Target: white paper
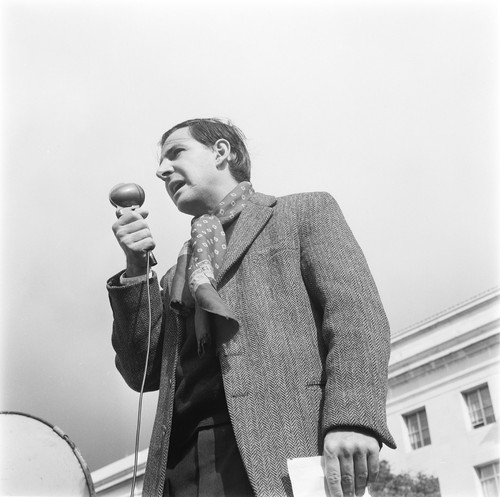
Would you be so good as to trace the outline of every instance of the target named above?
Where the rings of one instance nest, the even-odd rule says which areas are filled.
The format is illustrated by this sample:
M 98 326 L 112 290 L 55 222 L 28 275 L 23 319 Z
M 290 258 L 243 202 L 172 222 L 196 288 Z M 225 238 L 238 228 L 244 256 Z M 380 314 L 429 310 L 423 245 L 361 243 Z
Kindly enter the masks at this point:
M 323 456 L 317 456 L 313 457 L 287 459 L 288 470 L 292 485 L 293 497 L 330 497 L 327 487 L 323 469 Z M 371 497 L 367 489 L 363 497 Z

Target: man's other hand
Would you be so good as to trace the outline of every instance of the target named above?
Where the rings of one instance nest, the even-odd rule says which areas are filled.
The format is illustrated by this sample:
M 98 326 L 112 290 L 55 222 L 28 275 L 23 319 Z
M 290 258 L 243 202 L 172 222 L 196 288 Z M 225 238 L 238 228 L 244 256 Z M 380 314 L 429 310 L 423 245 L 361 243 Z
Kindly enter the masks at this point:
M 324 440 L 324 470 L 328 488 L 331 497 L 339 497 L 364 496 L 367 484 L 375 481 L 379 468 L 379 443 L 374 437 L 355 431 L 343 431 L 337 430 L 328 432 Z

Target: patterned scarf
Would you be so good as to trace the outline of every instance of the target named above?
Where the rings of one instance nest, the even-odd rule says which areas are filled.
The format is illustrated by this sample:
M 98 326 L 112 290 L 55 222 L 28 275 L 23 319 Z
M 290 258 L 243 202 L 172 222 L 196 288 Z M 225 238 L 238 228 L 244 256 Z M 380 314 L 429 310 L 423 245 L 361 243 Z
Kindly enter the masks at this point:
M 206 346 L 211 343 L 210 322 L 210 314 L 219 315 L 231 321 L 238 327 L 238 320 L 232 311 L 221 299 L 216 289 L 216 280 L 223 262 L 227 247 L 224 227 L 236 219 L 247 204 L 247 199 L 255 192 L 249 182 L 241 182 L 219 203 L 214 214 L 205 214 L 192 220 L 191 227 L 191 239 L 184 244 L 178 257 L 176 269 L 172 285 L 172 291 L 170 304 L 172 308 L 180 314 L 186 316 L 194 310 L 194 323 L 198 346 L 198 354 L 203 356 Z

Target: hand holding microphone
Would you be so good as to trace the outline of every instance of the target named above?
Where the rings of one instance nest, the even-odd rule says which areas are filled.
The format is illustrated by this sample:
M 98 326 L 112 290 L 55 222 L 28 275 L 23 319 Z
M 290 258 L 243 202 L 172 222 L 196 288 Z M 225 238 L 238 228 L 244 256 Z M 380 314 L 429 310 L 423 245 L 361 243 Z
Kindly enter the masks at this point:
M 148 262 L 147 258 L 150 258 L 149 264 L 152 266 L 157 263 L 151 251 L 155 248 L 155 244 L 148 226 L 145 220 L 149 213 L 141 207 L 145 199 L 145 194 L 143 189 L 139 185 L 132 183 L 121 183 L 112 188 L 110 192 L 109 197 L 111 204 L 117 208 L 117 214 L 118 220 L 113 224 L 112 228 L 115 235 L 126 256 L 127 264 L 126 275 L 130 277 L 146 274 Z
M 118 219 L 113 225 L 113 230 L 120 245 L 126 254 L 127 264 L 125 275 L 129 277 L 140 276 L 148 273 L 150 267 L 157 263 L 151 251 L 155 246 L 148 226 L 145 220 L 148 215 L 147 211 L 141 208 L 145 198 L 144 190 L 138 185 L 134 183 L 121 183 L 112 188 L 109 195 L 110 203 L 117 208 L 116 213 Z M 137 474 L 141 419 L 142 405 L 142 399 L 147 375 L 151 344 L 152 322 L 151 297 L 149 286 L 146 284 L 148 304 L 148 336 L 146 357 L 142 382 L 140 390 L 136 433 L 135 454 L 131 492 L 131 497 L 135 494 L 135 486 Z

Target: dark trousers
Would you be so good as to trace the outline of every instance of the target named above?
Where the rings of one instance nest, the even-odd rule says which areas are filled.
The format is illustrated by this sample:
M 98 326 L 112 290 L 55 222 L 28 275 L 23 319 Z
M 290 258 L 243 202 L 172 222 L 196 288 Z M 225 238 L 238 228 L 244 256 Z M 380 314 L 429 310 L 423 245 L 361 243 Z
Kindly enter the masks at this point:
M 169 461 L 165 484 L 164 497 L 254 497 L 241 457 L 238 450 L 231 424 L 223 424 L 221 425 L 204 427 L 197 430 L 190 440 L 180 457 L 175 461 Z

